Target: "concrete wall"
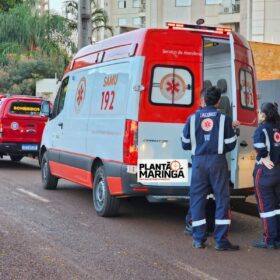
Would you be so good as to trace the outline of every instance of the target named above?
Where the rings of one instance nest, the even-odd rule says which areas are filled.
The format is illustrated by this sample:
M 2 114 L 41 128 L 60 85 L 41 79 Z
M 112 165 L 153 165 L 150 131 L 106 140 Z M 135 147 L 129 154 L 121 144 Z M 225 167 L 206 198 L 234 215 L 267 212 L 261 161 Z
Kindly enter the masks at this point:
M 259 81 L 257 84 L 259 99 L 259 105 L 260 105 L 266 102 L 276 102 L 278 105 L 280 110 L 280 80 L 271 80 L 269 81 Z
M 280 0 L 268 0 L 270 1 L 265 1 L 265 11 L 264 36 L 264 41 L 267 42 L 273 43 L 280 44 Z
M 56 79 L 43 79 L 36 82 L 36 96 L 45 98 L 53 102 L 55 98 L 60 85 L 60 82 Z

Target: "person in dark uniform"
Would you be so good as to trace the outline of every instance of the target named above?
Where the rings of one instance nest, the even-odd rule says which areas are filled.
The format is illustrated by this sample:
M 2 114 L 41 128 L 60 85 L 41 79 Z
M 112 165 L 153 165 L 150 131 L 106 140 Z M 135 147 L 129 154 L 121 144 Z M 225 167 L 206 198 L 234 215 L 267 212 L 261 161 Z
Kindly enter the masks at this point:
M 215 201 L 212 192 L 211 192 L 207 195 L 206 200 L 205 213 L 206 219 L 207 231 L 206 235 L 209 236 L 214 232 L 215 222 Z M 189 208 L 187 214 L 185 218 L 185 225 L 184 234 L 190 236 L 191 236 L 193 232 L 192 229 L 192 219 L 190 207 Z M 211 188 L 212 187 L 209 187 L 209 191 Z
M 254 147 L 257 153 L 257 160 L 253 175 L 254 179 L 255 193 L 260 216 L 262 220 L 264 228 L 263 239 L 252 242 L 254 247 L 272 249 L 280 247 L 280 211 L 279 207 L 280 197 L 280 117 L 276 106 L 271 103 L 263 103 L 259 117 L 260 124 L 254 134 Z
M 213 194 L 211 193 L 209 193 L 206 198 L 207 199 L 206 204 L 205 211 L 206 211 L 207 231 L 207 236 L 209 236 L 214 230 L 213 224 L 215 209 L 215 204 L 213 200 Z M 187 235 L 192 235 L 192 220 L 190 206 L 187 213 L 187 214 L 185 218 L 185 225 L 184 234 Z M 207 87 L 206 87 L 202 89 L 200 93 L 200 104 L 199 109 L 201 109 L 206 106 L 205 105 L 203 94 L 205 89 L 207 89 Z M 209 86 L 208 84 L 208 88 L 212 86 L 211 82 Z
M 183 150 L 191 150 L 192 156 L 192 174 L 190 192 L 190 205 L 192 218 L 193 240 L 193 246 L 196 248 L 205 248 L 205 242 L 207 238 L 206 233 L 205 205 L 210 185 L 215 196 L 216 205 L 214 238 L 216 243 L 215 250 L 238 250 L 239 246 L 231 244 L 227 238 L 229 226 L 231 222 L 229 213 L 229 176 L 227 162 L 225 153 L 233 150 L 236 144 L 237 137 L 234 131 L 231 118 L 217 111 L 217 109 L 221 95 L 221 91 L 216 87 L 211 87 L 204 90 L 204 99 L 206 106 L 195 113 L 188 118 L 181 137 Z

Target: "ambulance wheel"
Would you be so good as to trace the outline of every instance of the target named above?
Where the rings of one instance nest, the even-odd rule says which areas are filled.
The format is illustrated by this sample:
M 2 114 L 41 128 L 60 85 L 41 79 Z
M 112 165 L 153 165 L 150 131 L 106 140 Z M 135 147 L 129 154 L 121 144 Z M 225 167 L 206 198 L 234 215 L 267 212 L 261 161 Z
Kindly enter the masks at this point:
M 24 156 L 10 155 L 10 159 L 14 162 L 19 162 L 23 157 Z
M 50 171 L 49 162 L 47 157 L 47 153 L 46 151 L 43 155 L 41 162 L 41 174 L 43 186 L 45 189 L 49 189 L 53 190 L 57 188 L 58 178 L 52 175 Z
M 93 201 L 94 207 L 98 215 L 102 217 L 108 217 L 117 216 L 120 204 L 120 200 L 117 198 L 111 195 L 108 186 L 106 178 L 104 166 L 100 165 L 97 169 L 94 175 L 93 197 Z

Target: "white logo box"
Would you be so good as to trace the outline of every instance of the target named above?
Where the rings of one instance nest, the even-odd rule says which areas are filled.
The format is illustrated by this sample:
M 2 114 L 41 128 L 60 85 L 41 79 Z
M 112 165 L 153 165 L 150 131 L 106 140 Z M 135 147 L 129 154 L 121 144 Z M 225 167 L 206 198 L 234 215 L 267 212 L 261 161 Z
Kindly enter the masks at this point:
M 147 183 L 157 183 L 161 182 L 168 183 L 168 182 L 173 183 L 188 183 L 188 161 L 185 159 L 139 159 L 137 166 L 137 181 L 144 184 Z

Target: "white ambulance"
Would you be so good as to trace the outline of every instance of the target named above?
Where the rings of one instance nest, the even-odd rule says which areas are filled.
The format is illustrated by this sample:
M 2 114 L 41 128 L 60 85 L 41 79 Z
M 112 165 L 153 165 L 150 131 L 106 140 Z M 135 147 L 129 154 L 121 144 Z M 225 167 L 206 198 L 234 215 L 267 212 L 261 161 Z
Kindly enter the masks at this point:
M 133 196 L 188 196 L 188 183 L 138 183 L 137 178 L 137 162 L 141 159 L 176 159 L 189 158 L 189 176 L 191 176 L 191 155 L 182 149 L 180 138 L 184 124 L 188 116 L 199 108 L 201 87 L 216 85 L 222 89 L 221 110 L 241 122 L 241 129 L 237 147 L 228 157 L 230 169 L 229 174 L 229 182 L 232 194 L 245 196 L 251 193 L 253 184 L 252 173 L 255 159 L 251 136 L 257 124 L 257 107 L 254 64 L 251 50 L 247 41 L 241 36 L 225 28 L 169 23 L 167 29 L 142 29 L 119 35 L 86 47 L 80 50 L 69 65 L 54 103 L 50 119 L 45 128 L 40 151 L 43 186 L 48 189 L 56 189 L 59 177 L 93 189 L 93 204 L 99 216 L 112 216 L 117 214 L 121 198 Z M 49 115 L 48 103 L 44 103 L 42 112 Z

